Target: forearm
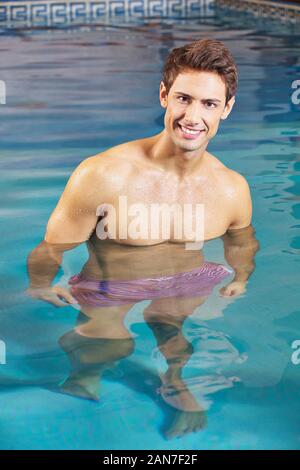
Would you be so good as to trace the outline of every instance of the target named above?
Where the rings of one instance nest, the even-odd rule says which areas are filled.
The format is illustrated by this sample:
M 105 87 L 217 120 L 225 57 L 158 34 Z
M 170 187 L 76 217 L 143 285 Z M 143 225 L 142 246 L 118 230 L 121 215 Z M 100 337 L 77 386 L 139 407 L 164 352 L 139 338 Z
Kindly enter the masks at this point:
M 242 229 L 229 231 L 223 236 L 224 246 L 225 258 L 229 265 L 233 268 L 235 275 L 233 282 L 242 282 L 246 283 L 255 269 L 255 263 L 254 261 L 256 253 L 259 248 L 259 244 L 254 234 L 255 234 L 253 227 L 251 226 Z
M 71 249 L 78 245 L 78 243 L 74 244 L 52 244 L 42 241 L 29 255 L 27 259 L 27 270 L 29 277 L 29 288 L 35 288 L 48 287 L 52 285 L 53 280 L 57 274 L 62 263 L 63 255 L 64 251 Z
M 255 263 L 248 262 L 243 264 L 241 263 L 238 265 L 233 264 L 235 263 L 231 263 L 231 266 L 234 270 L 235 274 L 234 278 L 232 282 L 241 282 L 246 283 L 255 269 Z

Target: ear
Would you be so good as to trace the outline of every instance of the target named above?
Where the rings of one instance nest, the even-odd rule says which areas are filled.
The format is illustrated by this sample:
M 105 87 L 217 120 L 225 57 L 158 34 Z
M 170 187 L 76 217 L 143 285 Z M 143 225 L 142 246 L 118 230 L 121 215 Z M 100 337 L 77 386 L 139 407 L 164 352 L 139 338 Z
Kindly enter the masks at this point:
M 231 111 L 235 102 L 235 97 L 233 96 L 227 103 L 225 106 L 225 107 L 221 116 L 221 120 L 222 118 L 223 120 L 227 118 Z
M 159 93 L 160 103 L 163 108 L 166 108 L 167 106 L 167 93 L 166 88 L 163 81 L 161 81 L 160 85 L 160 89 Z

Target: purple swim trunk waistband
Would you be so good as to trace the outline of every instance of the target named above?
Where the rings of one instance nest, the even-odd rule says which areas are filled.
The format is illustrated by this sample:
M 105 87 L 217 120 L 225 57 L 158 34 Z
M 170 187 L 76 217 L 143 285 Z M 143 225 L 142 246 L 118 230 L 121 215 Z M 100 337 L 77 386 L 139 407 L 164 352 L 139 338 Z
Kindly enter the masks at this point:
M 172 297 L 185 297 L 206 296 L 210 294 L 216 285 L 233 272 L 231 269 L 221 264 L 210 262 L 204 262 L 201 266 L 187 272 L 182 272 L 166 276 L 133 280 L 99 280 L 83 278 L 81 274 L 76 274 L 69 279 L 70 289 L 71 294 L 81 305 L 94 306 L 112 306 L 138 302 L 142 300 L 149 300 L 157 298 Z

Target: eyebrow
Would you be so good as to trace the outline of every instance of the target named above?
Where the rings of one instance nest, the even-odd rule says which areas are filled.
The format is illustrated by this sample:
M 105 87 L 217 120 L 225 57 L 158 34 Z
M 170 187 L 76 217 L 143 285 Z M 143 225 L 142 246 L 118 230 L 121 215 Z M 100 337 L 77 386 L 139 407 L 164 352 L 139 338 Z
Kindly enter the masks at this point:
M 202 101 L 210 101 L 222 103 L 220 102 L 222 101 L 216 98 L 206 98 L 201 100 Z M 178 91 L 178 92 L 173 93 L 176 95 L 182 95 L 190 98 L 194 98 L 192 96 L 187 94 L 183 92 Z

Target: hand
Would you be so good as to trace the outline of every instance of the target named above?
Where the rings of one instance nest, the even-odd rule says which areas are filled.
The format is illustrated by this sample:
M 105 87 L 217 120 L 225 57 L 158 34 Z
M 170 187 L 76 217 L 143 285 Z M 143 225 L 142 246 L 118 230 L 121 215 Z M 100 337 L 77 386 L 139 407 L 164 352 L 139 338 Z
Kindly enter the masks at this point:
M 26 290 L 25 293 L 32 298 L 45 301 L 54 305 L 54 306 L 61 307 L 66 306 L 70 304 L 78 304 L 77 300 L 71 295 L 68 289 L 57 285 L 55 286 L 41 287 L 33 288 L 31 287 Z M 64 301 L 60 300 L 63 299 Z
M 236 297 L 246 292 L 246 282 L 242 281 L 233 281 L 219 290 L 220 295 L 224 297 Z

